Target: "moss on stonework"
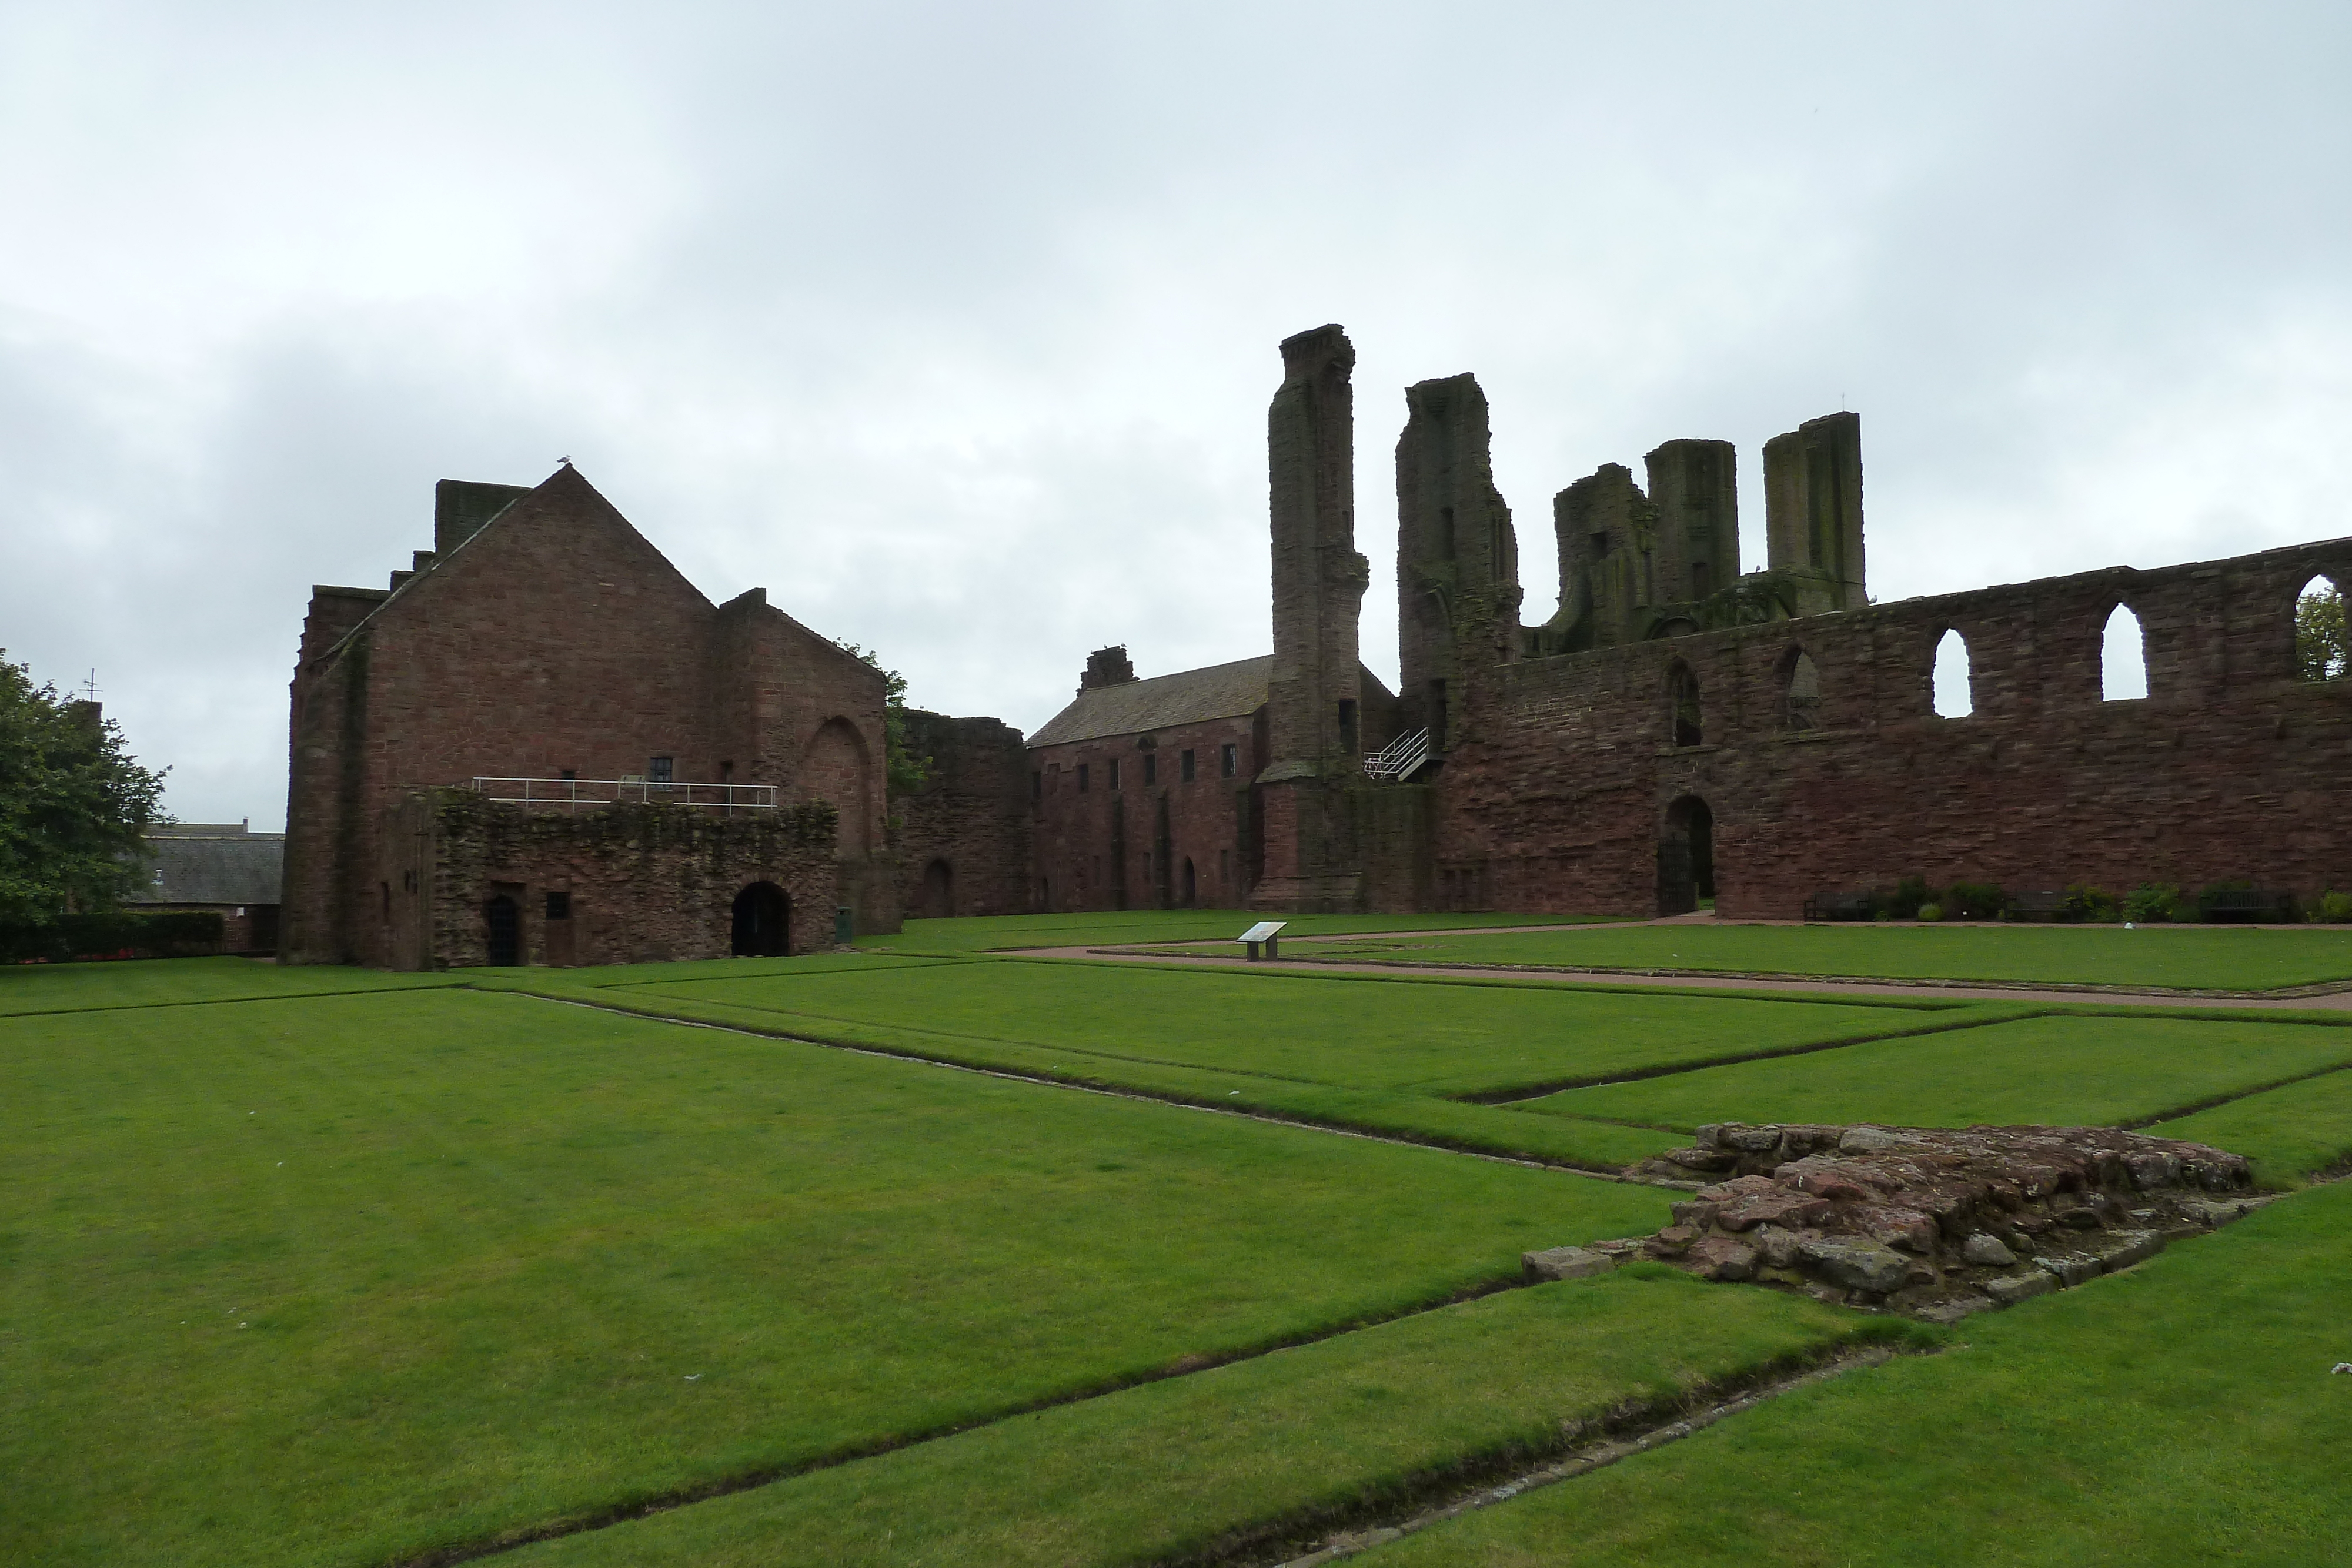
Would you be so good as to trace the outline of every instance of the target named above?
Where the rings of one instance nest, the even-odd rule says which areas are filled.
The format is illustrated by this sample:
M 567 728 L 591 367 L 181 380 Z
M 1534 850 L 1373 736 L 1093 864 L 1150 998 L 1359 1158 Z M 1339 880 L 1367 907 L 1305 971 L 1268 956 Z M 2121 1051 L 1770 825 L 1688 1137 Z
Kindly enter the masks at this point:
M 434 814 L 445 836 L 472 839 L 497 849 L 525 845 L 602 848 L 741 847 L 768 859 L 785 849 L 829 847 L 835 840 L 839 811 L 830 801 L 814 800 L 768 810 L 721 814 L 683 804 L 619 802 L 578 814 L 530 811 L 516 805 L 488 800 L 467 789 L 435 790 Z

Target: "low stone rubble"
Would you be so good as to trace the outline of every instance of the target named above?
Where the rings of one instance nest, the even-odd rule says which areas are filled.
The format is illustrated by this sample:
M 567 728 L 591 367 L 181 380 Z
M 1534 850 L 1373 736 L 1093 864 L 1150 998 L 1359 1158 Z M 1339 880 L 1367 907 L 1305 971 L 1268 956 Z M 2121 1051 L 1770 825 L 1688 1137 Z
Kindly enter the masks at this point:
M 2259 1206 L 2244 1158 L 2202 1145 L 2103 1128 L 1973 1127 L 1964 1131 L 1819 1124 L 1755 1125 L 1728 1123 L 1700 1127 L 1697 1143 L 1627 1169 L 1633 1179 L 1702 1184 L 1673 1207 L 1673 1224 L 1652 1236 L 1526 1254 L 1525 1268 L 1534 1279 L 1581 1279 L 1637 1257 L 1660 1260 L 1712 1280 L 1777 1284 L 1831 1300 L 1945 1322 L 2074 1284 L 2155 1256 L 2168 1237 L 2206 1231 Z

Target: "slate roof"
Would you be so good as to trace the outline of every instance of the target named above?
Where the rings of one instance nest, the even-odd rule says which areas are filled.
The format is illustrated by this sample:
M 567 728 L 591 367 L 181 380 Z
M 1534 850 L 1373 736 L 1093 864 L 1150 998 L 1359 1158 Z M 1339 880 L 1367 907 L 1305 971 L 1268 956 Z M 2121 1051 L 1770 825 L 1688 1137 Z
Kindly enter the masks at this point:
M 195 836 L 166 830 L 150 839 L 141 884 L 125 898 L 128 904 L 173 905 L 274 905 L 281 903 L 283 835 L 247 833 L 229 828 L 217 836 Z
M 1033 747 L 1143 732 L 1212 719 L 1249 715 L 1266 702 L 1273 658 L 1268 655 L 1084 691 L 1025 742 Z

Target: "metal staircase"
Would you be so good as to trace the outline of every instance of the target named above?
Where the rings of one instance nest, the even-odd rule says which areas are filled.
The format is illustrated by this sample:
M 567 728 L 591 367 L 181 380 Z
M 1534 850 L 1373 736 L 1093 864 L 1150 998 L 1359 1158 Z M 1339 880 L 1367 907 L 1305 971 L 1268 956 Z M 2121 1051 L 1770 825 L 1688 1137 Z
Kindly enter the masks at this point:
M 1425 728 L 1397 740 L 1381 751 L 1366 756 L 1363 766 L 1366 775 L 1374 781 L 1406 782 L 1433 761 L 1429 731 Z

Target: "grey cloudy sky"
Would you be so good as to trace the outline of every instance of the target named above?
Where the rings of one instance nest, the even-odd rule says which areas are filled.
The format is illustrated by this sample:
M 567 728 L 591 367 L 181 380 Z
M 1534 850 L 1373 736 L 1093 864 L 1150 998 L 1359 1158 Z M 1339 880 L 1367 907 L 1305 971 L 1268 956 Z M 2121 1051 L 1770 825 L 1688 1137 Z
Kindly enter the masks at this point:
M 283 819 L 286 680 L 311 582 L 377 583 L 428 540 L 436 478 L 537 482 L 566 455 L 712 598 L 756 584 L 809 625 L 877 648 L 924 706 L 1037 727 L 1066 699 L 1089 648 L 1124 641 L 1146 674 L 1266 651 L 1264 418 L 1285 334 L 1336 319 L 1358 344 L 1359 544 L 1377 564 L 1365 619 L 1368 662 L 1394 677 L 1391 452 L 1409 382 L 1475 370 L 1493 402 L 1498 483 L 1517 513 L 1531 622 L 1553 603 L 1550 496 L 1577 476 L 1681 434 L 1739 444 L 1748 564 L 1761 564 L 1760 443 L 1840 405 L 1864 415 L 1873 593 L 1884 600 L 2112 564 L 2153 565 L 2352 532 L 2351 11 L 2340 5 L 0 5 L 0 647 L 63 686 L 91 669 L 142 758 L 173 767 L 167 804 L 184 820 Z

